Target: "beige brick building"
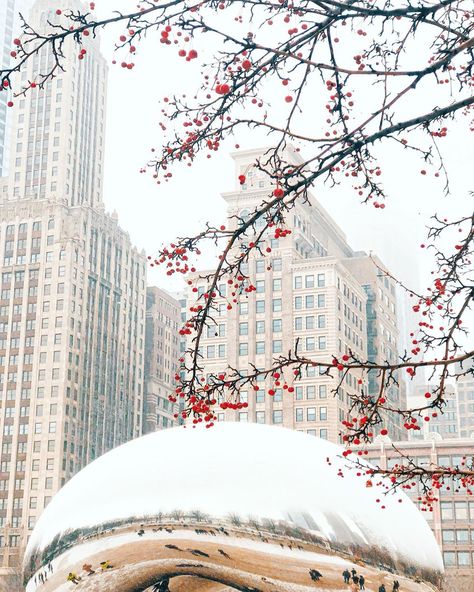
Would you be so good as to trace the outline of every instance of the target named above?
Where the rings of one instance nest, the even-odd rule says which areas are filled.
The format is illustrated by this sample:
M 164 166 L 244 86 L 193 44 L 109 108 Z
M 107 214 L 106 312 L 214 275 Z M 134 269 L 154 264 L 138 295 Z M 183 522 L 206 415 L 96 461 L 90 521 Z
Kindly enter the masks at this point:
M 12 113 L 13 121 L 9 176 L 0 181 L 0 565 L 2 574 L 15 569 L 34 522 L 57 490 L 83 466 L 106 451 L 142 433 L 146 260 L 131 244 L 129 236 L 118 225 L 116 215 L 106 215 L 102 201 L 102 177 L 107 67 L 95 40 L 89 40 L 87 60 L 68 62 L 65 72 L 60 71 L 44 91 L 35 91 L 16 101 Z M 40 27 L 57 9 L 78 3 L 36 1 L 30 21 Z M 33 81 L 33 71 L 44 70 L 51 58 L 42 52 L 22 78 Z
M 274 387 L 271 379 L 261 382 L 258 391 L 243 389 L 240 393 L 241 402 L 249 402 L 246 410 L 219 412 L 219 420 L 234 420 L 278 424 L 335 441 L 339 439 L 340 421 L 346 418 L 349 407 L 349 395 L 360 389 L 358 372 L 349 372 L 343 379 L 336 398 L 333 391 L 341 378 L 336 374 L 332 379 L 317 366 L 318 359 L 327 363 L 334 356 L 340 357 L 350 350 L 360 359 L 365 360 L 371 350 L 378 349 L 377 361 L 387 355 L 389 342 L 391 356 L 397 356 L 397 338 L 394 287 L 390 280 L 378 277 L 377 268 L 365 254 L 354 253 L 341 230 L 317 201 L 311 196 L 308 203 L 298 202 L 288 216 L 286 227 L 293 231 L 290 235 L 276 240 L 267 230 L 264 248 L 272 248 L 271 254 L 266 257 L 253 254 L 241 270 L 256 288 L 255 292 L 240 294 L 238 305 L 227 310 L 228 295 L 226 283 L 219 286 L 218 313 L 215 326 L 209 327 L 202 342 L 204 374 L 214 374 L 230 366 L 246 372 L 252 365 L 261 369 L 271 367 L 272 361 L 297 346 L 299 352 L 314 359 L 315 365 L 305 369 L 302 377 L 294 385 L 294 393 L 290 394 L 277 387 L 273 397 L 267 392 Z M 245 219 L 268 195 L 271 190 L 267 180 L 251 167 L 260 150 L 234 154 L 236 166 L 235 179 L 244 174 L 247 183 L 222 196 L 228 204 L 228 226 L 235 227 L 239 219 Z M 368 333 L 369 300 L 372 293 L 378 294 L 380 290 L 384 294 L 375 307 L 389 333 Z M 197 277 L 188 294 L 188 305 L 206 291 L 206 283 Z M 401 437 L 400 427 L 391 423 L 387 426 L 395 437 Z M 397 388 L 392 387 L 390 395 L 394 403 L 401 398 Z M 294 152 L 291 156 L 297 163 L 298 155 Z M 365 389 L 372 389 L 367 381 Z
M 456 390 L 459 409 L 459 424 L 461 437 L 474 438 L 474 360 L 470 359 L 463 363 L 463 365 L 457 365 L 456 371 L 459 374 L 469 371 L 458 379 L 455 386 Z
M 434 503 L 433 512 L 428 511 L 420 504 L 420 509 L 431 527 L 441 548 L 446 571 L 446 581 L 443 589 L 447 592 L 472 592 L 474 579 L 474 497 L 463 488 L 455 488 L 451 482 L 444 485 L 439 493 L 438 501 Z M 461 463 L 474 457 L 474 439 L 469 439 L 440 440 L 413 442 L 398 442 L 394 445 L 404 454 L 415 459 L 422 466 L 461 466 Z M 369 447 L 368 459 L 382 468 L 390 468 L 400 461 L 400 456 L 393 448 L 388 438 L 383 438 Z M 405 491 L 418 503 L 417 499 L 422 492 L 419 486 Z
M 156 287 L 148 287 L 147 292 L 145 361 L 144 433 L 154 432 L 158 429 L 165 429 L 178 424 L 178 420 L 173 415 L 178 412 L 178 406 L 171 403 L 168 399 L 169 395 L 174 394 L 176 383 L 175 376 L 178 370 L 179 346 L 179 332 L 181 311 L 179 302 L 167 292 Z

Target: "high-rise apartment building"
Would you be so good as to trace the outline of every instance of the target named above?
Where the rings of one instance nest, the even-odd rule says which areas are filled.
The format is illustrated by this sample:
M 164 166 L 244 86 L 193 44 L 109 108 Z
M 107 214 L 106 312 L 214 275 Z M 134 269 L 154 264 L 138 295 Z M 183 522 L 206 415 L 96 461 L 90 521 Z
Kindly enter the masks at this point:
M 466 436 L 461 436 L 460 425 L 460 418 L 458 402 L 458 394 L 454 385 L 446 384 L 444 397 L 445 403 L 441 410 L 437 410 L 436 416 L 432 417 L 430 412 L 430 421 L 424 419 L 428 414 L 423 412 L 417 417 L 420 430 L 410 430 L 409 435 L 409 440 L 436 439 L 453 439 Z M 411 408 L 420 408 L 425 406 L 429 401 L 425 396 L 426 393 L 433 393 L 433 385 L 426 384 L 414 386 L 414 395 L 407 397 L 407 405 Z
M 179 346 L 179 332 L 181 311 L 179 302 L 172 296 L 163 290 L 156 287 L 147 288 L 146 311 L 145 369 L 144 415 L 144 432 L 147 433 L 177 425 L 178 421 L 174 416 L 178 411 L 178 406 L 170 402 L 168 398 L 174 392 L 176 385 L 175 377 L 178 370 Z
M 429 511 L 419 500 L 423 494 L 422 487 L 418 484 L 405 491 L 419 507 L 433 531 L 442 551 L 445 568 L 445 581 L 443 592 L 472 592 L 474 579 L 474 499 L 463 486 L 457 487 L 448 479 L 438 492 L 437 499 L 433 505 L 433 510 Z M 463 464 L 474 458 L 474 439 L 456 439 L 448 440 L 438 439 L 431 441 L 409 442 L 395 442 L 396 450 L 387 438 L 382 438 L 368 447 L 369 453 L 367 459 L 383 469 L 393 468 L 395 464 L 400 463 L 400 452 L 409 458 L 413 458 L 420 466 L 430 467 L 445 466 L 462 468 Z
M 247 372 L 253 366 L 262 369 L 271 367 L 273 360 L 295 348 L 302 354 L 314 360 L 314 365 L 305 368 L 302 376 L 294 384 L 294 394 L 286 393 L 269 379 L 260 381 L 258 391 L 244 386 L 240 392 L 240 402 L 248 402 L 248 408 L 240 411 L 228 410 L 217 413 L 220 420 L 231 420 L 278 424 L 335 441 L 339 440 L 340 422 L 347 417 L 351 402 L 350 395 L 372 388 L 368 381 L 363 387 L 359 384 L 360 372 L 353 371 L 339 374 L 335 369 L 329 374 L 317 363 L 332 361 L 332 356 L 341 357 L 351 350 L 358 359 L 368 359 L 368 350 L 382 342 L 368 331 L 368 317 L 371 313 L 369 298 L 381 288 L 385 297 L 377 304 L 377 310 L 390 326 L 390 338 L 384 334 L 383 346 L 397 355 L 396 311 L 392 297 L 393 285 L 389 279 L 378 277 L 377 271 L 363 275 L 371 262 L 368 257 L 353 252 L 341 230 L 317 201 L 310 196 L 308 203 L 296 202 L 285 224 L 293 233 L 277 240 L 272 232 L 266 231 L 264 248 L 271 248 L 271 253 L 265 258 L 253 252 L 241 271 L 257 289 L 249 293 L 242 291 L 236 304 L 228 311 L 227 304 L 232 301 L 225 279 L 218 288 L 216 324 L 208 327 L 201 344 L 203 374 L 217 374 L 228 366 Z M 240 219 L 246 219 L 271 191 L 268 179 L 253 168 L 252 164 L 262 151 L 249 151 L 234 155 L 236 166 L 235 178 L 245 174 L 246 183 L 223 195 L 228 205 L 228 226 L 233 229 Z M 207 290 L 206 282 L 197 275 L 188 293 L 188 305 Z M 400 426 L 386 422 L 390 432 L 399 437 Z M 287 157 L 298 163 L 298 155 L 294 152 Z M 395 401 L 397 396 L 395 386 L 391 395 Z M 285 379 L 294 382 L 291 373 Z M 260 222 L 254 232 L 261 232 Z M 250 235 L 242 240 L 252 240 Z
M 107 69 L 96 40 L 88 40 L 86 60 L 72 59 L 42 91 L 35 90 L 14 103 L 9 177 L 0 180 L 0 566 L 4 572 L 17 567 L 31 528 L 51 497 L 76 472 L 100 454 L 142 433 L 146 279 L 146 258 L 132 246 L 128 234 L 119 227 L 116 215 L 106 215 L 101 199 Z M 37 0 L 29 20 L 41 28 L 47 19 L 56 19 L 55 9 L 77 6 L 77 2 Z M 43 51 L 23 76 L 30 81 L 38 69 L 44 71 L 51 58 Z
M 11 60 L 10 53 L 12 49 L 13 33 L 16 17 L 16 10 L 18 10 L 18 3 L 14 0 L 3 0 L 0 4 L 0 70 L 8 68 Z M 8 145 L 8 109 L 7 104 L 10 98 L 9 91 L 5 90 L 0 92 L 0 177 L 5 173 L 5 168 L 7 164 Z
M 474 360 L 470 359 L 460 364 L 456 364 L 456 373 L 459 377 L 456 382 L 455 386 L 457 394 L 460 421 L 459 419 L 460 436 L 464 438 L 474 438 Z
M 367 353 L 369 361 L 378 364 L 395 364 L 398 359 L 398 333 L 396 303 L 396 286 L 385 273 L 386 269 L 380 260 L 375 256 L 370 257 L 363 253 L 356 253 L 344 262 L 363 287 L 367 297 Z M 405 408 L 406 402 L 403 398 L 398 382 L 398 376 L 395 372 L 394 379 L 384 389 L 384 396 L 390 406 L 400 408 Z M 388 414 L 386 420 L 389 431 L 396 440 L 404 439 L 406 432 L 402 426 L 399 417 L 394 414 Z M 381 391 L 381 377 L 379 371 L 368 371 L 368 395 L 376 399 Z

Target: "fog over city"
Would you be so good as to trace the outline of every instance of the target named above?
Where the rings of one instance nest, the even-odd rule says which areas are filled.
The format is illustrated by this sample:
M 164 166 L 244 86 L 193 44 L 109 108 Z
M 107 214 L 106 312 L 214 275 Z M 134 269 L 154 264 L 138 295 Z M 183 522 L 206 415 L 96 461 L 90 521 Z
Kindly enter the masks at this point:
M 162 98 L 197 88 L 200 83 L 200 69 L 179 59 L 176 48 L 165 46 L 151 38 L 142 45 L 134 59 L 135 69 L 123 71 L 119 64 L 110 66 L 109 80 L 105 174 L 105 202 L 108 209 L 118 211 L 120 223 L 130 232 L 133 242 L 153 256 L 162 243 L 200 230 L 205 221 L 219 223 L 225 219 L 226 207 L 219 193 L 234 189 L 237 183 L 233 162 L 229 155 L 238 143 L 244 149 L 270 146 L 272 140 L 262 133 L 240 128 L 239 138 L 229 138 L 209 160 L 201 154 L 191 168 L 184 163 L 172 169 L 173 177 L 169 182 L 156 186 L 149 172 L 143 176 L 138 172 L 151 156 L 150 147 L 159 148 L 164 136 L 158 125 Z M 319 183 L 313 192 L 347 235 L 349 242 L 354 249 L 376 252 L 397 277 L 415 289 L 426 288 L 432 259 L 418 247 L 427 240 L 425 228 L 434 213 L 451 218 L 460 212 L 467 212 L 472 198 L 468 192 L 473 189 L 466 171 L 472 166 L 472 155 L 459 148 L 470 133 L 462 118 L 461 123 L 453 126 L 441 145 L 450 183 L 450 194 L 447 198 L 443 193 L 444 177 L 434 178 L 435 167 L 425 178 L 419 174 L 425 163 L 410 152 L 403 154 L 398 147 L 394 152 L 385 147 L 382 159 L 383 179 L 389 198 L 383 211 L 360 203 L 349 182 L 336 188 Z M 111 29 L 102 35 L 102 50 L 111 62 L 114 44 L 119 34 L 119 29 Z M 124 11 L 133 8 L 129 0 L 121 0 L 113 5 Z M 169 289 L 179 289 L 182 283 L 164 278 Z M 151 270 L 150 281 L 163 282 L 161 273 Z M 273 116 L 283 102 L 275 100 L 271 106 Z M 108 8 L 103 2 L 97 2 L 99 14 Z M 311 110 L 304 116 L 311 120 Z M 369 85 L 366 93 L 372 93 Z

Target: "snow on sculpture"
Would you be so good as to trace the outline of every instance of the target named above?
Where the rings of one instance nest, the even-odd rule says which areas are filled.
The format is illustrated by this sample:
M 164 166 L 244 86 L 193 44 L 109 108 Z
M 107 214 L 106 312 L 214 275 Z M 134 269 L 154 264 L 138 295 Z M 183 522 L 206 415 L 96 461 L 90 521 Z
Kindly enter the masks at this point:
M 440 551 L 429 527 L 416 506 L 402 493 L 386 494 L 386 488 L 376 482 L 370 488 L 352 471 L 348 471 L 339 446 L 303 433 L 265 425 L 222 423 L 209 430 L 176 428 L 157 432 L 127 443 L 94 461 L 63 487 L 43 513 L 29 541 L 24 566 L 27 592 L 90 590 L 129 592 L 151 588 L 158 591 L 227 590 L 273 592 L 314 590 L 318 581 L 339 583 L 341 591 L 347 589 L 341 574 L 347 568 L 365 575 L 367 590 L 378 590 L 382 582 L 390 592 L 394 581 L 399 580 L 402 592 L 434 590 L 425 583 L 438 584 L 443 567 Z

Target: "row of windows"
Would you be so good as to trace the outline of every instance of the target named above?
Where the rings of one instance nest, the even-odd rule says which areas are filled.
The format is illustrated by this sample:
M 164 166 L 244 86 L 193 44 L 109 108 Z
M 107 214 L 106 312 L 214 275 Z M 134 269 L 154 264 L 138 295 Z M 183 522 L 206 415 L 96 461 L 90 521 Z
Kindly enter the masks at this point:
M 295 422 L 301 422 L 305 421 L 305 409 L 306 411 L 306 421 L 317 421 L 319 417 L 319 421 L 327 421 L 328 415 L 327 407 L 321 407 L 317 408 L 313 407 L 309 407 L 305 408 L 295 408 Z
M 28 442 L 18 442 L 17 446 L 17 450 L 18 454 L 27 454 Z M 2 445 L 2 454 L 11 454 L 13 449 L 13 444 L 10 442 L 4 442 Z M 37 453 L 41 452 L 41 440 L 35 440 L 33 444 L 33 452 Z M 47 452 L 55 452 L 55 440 L 48 440 L 47 445 Z
M 469 529 L 442 529 L 442 537 L 443 543 L 462 544 L 474 543 L 474 529 L 469 531 Z
M 440 503 L 441 511 L 441 516 L 442 520 L 459 520 L 464 521 L 468 519 L 469 516 L 471 520 L 474 520 L 474 502 L 469 503 L 465 501 L 444 501 Z
M 11 461 L 2 461 L 0 464 L 0 472 L 5 473 L 11 473 Z M 26 460 L 18 460 L 16 463 L 16 472 L 26 472 Z M 40 470 L 40 459 L 33 459 L 31 464 L 32 470 L 36 472 Z M 46 458 L 46 470 L 54 470 L 54 458 Z
M 28 230 L 28 223 L 20 223 L 17 227 L 12 224 L 6 226 L 5 235 L 10 236 L 15 235 L 15 232 L 17 229 L 19 234 L 25 234 Z M 32 224 L 32 231 L 37 232 L 41 231 L 42 225 L 41 221 L 34 221 Z M 50 229 L 54 229 L 55 223 L 53 217 L 48 221 L 47 228 Z
M 307 330 L 311 330 L 317 328 L 321 329 L 326 327 L 326 315 L 321 314 L 316 316 L 295 317 L 294 322 L 294 327 L 296 331 L 303 330 L 303 320 L 304 322 L 304 328 Z
M 282 270 L 282 258 L 273 258 L 271 259 L 259 259 L 255 260 L 255 273 L 263 273 L 267 268 L 271 268 L 273 271 L 277 272 Z M 250 266 L 248 262 L 241 263 L 241 273 L 245 276 L 249 276 Z
M 272 340 L 272 353 L 281 353 L 283 350 L 283 344 L 282 340 Z M 240 342 L 238 352 L 240 356 L 249 356 L 249 346 L 248 342 Z M 255 354 L 260 355 L 265 353 L 265 341 L 257 341 L 255 344 Z
M 3 435 L 7 436 L 11 436 L 15 434 L 14 425 L 10 424 L 11 425 L 4 425 L 3 431 Z M 20 424 L 18 427 L 18 433 L 21 435 L 27 435 L 29 432 L 29 428 L 28 424 Z M 57 427 L 57 422 L 53 421 L 48 423 L 48 433 L 52 434 L 56 433 Z M 34 433 L 39 434 L 43 433 L 43 427 L 41 422 L 37 422 L 34 426 Z
M 456 552 L 452 551 L 445 551 L 443 554 L 443 558 L 445 567 L 453 567 L 457 566 L 462 567 L 468 567 L 474 564 L 474 552 L 464 551 L 460 551 Z
M 306 309 L 320 308 L 324 308 L 326 305 L 326 294 L 319 294 L 317 295 L 308 295 L 303 298 L 302 296 L 296 296 L 294 299 L 294 309 L 299 310 L 303 309 L 303 304 Z
M 312 275 L 304 275 L 304 286 L 307 290 L 308 288 L 321 287 L 326 287 L 325 273 L 316 275 L 316 283 L 315 280 L 315 276 L 311 274 Z M 303 276 L 294 276 L 294 289 L 303 289 Z
M 249 322 L 240 322 L 239 325 L 239 336 L 245 336 L 249 334 Z M 260 320 L 255 322 L 255 330 L 256 334 L 265 334 L 265 320 Z M 273 332 L 278 332 L 276 333 L 282 332 L 282 319 L 273 319 L 271 324 Z
M 272 312 L 282 312 L 282 301 L 281 297 L 276 299 L 272 299 Z M 257 314 L 265 313 L 265 306 L 266 300 L 255 300 L 255 309 Z M 248 302 L 241 302 L 239 305 L 239 311 L 240 315 L 247 315 L 249 310 L 248 306 Z

